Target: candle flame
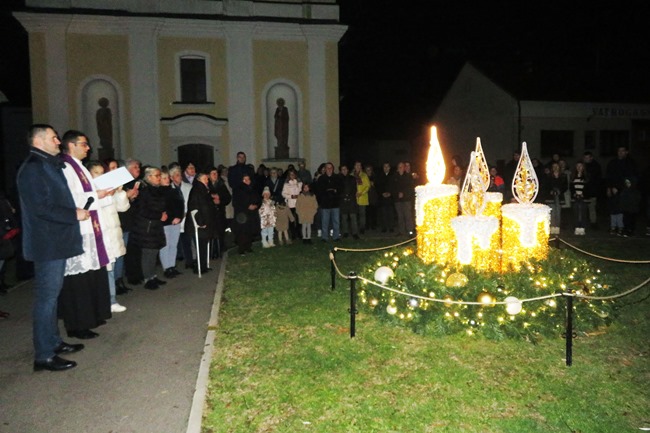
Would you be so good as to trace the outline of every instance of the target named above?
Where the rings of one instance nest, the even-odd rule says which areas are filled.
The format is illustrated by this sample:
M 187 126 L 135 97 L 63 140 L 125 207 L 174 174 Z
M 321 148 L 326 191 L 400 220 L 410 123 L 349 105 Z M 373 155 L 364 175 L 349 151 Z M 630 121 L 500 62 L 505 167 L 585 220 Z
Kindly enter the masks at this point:
M 428 183 L 436 185 L 443 183 L 446 172 L 446 167 L 439 142 L 437 136 L 437 130 L 435 126 L 431 126 L 431 131 L 430 146 L 426 166 L 426 172 Z

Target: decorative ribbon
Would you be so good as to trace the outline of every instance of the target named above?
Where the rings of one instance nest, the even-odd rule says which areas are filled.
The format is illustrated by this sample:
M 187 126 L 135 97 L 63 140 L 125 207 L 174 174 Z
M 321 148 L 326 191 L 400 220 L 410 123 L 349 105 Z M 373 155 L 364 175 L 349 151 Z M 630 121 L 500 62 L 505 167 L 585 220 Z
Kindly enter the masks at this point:
M 91 219 L 97 250 L 100 266 L 106 266 L 110 261 L 105 246 L 97 211 L 95 210 L 89 211 Z M 67 154 L 64 154 L 62 158 L 66 162 L 68 162 L 75 172 L 81 182 L 84 192 L 92 192 L 93 188 L 89 180 L 86 176 L 81 167 L 74 158 Z

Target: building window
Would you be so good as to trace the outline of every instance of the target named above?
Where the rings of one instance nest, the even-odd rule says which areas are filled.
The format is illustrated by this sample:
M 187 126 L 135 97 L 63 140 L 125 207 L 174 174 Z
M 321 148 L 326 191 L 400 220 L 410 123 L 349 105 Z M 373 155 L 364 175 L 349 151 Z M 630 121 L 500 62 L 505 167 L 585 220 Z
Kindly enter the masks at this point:
M 630 140 L 630 132 L 627 130 L 602 130 L 600 133 L 600 157 L 612 157 L 616 156 L 618 148 L 622 146 L 629 148 Z
M 181 101 L 185 103 L 202 103 L 207 102 L 206 87 L 206 64 L 204 58 L 182 57 L 180 61 L 181 89 Z
M 596 149 L 596 131 L 590 130 L 589 131 L 585 131 L 584 140 L 584 147 L 585 151 L 592 151 Z
M 558 154 L 562 157 L 572 157 L 574 154 L 574 131 L 570 130 L 541 130 L 541 157 L 550 157 L 554 154 Z
M 214 104 L 210 101 L 211 95 L 211 67 L 209 54 L 198 51 L 182 51 L 176 53 L 176 97 L 175 104 Z

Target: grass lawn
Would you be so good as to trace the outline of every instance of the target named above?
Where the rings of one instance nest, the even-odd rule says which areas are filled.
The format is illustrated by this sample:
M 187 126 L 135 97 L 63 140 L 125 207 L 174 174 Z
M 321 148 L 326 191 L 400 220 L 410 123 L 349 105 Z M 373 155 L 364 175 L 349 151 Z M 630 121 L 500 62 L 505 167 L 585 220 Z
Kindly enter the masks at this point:
M 313 245 L 296 244 L 264 250 L 256 247 L 254 254 L 243 256 L 231 254 L 228 264 L 203 427 L 203 432 L 320 432 L 324 433 L 345 432 L 631 432 L 650 427 L 650 334 L 648 286 L 617 302 L 618 315 L 611 326 L 574 340 L 572 367 L 565 366 L 565 341 L 561 338 L 543 338 L 537 345 L 521 340 L 494 341 L 463 335 L 440 337 L 423 336 L 382 321 L 362 308 L 357 318 L 356 338 L 349 338 L 349 282 L 338 278 L 336 291 L 330 290 L 329 245 L 319 241 Z M 579 239 L 581 247 L 607 256 L 642 259 L 650 259 L 650 240 L 614 238 L 607 242 L 587 237 Z M 648 266 L 597 262 L 604 272 L 615 273 L 625 283 L 622 292 L 648 278 Z M 337 253 L 337 260 L 343 272 L 358 271 L 367 260 L 362 253 Z M 341 242 L 341 246 L 362 248 L 392 244 L 394 239 Z

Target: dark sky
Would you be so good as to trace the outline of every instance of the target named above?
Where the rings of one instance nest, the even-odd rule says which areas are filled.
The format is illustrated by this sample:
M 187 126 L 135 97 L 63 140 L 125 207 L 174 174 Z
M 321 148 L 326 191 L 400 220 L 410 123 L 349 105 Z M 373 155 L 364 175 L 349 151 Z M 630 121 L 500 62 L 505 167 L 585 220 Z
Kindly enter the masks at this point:
M 494 7 L 505 2 L 374 0 L 338 0 L 341 7 L 341 21 L 350 27 L 340 46 L 341 127 L 343 137 L 374 135 L 383 138 L 408 138 L 418 134 L 431 118 L 437 106 L 466 60 L 496 68 L 514 66 L 547 74 L 586 73 L 595 78 L 616 74 L 647 82 L 650 75 L 650 15 L 645 11 L 616 2 L 535 1 L 507 2 L 507 7 Z
M 650 14 L 639 8 L 627 6 L 629 2 L 540 1 L 498 2 L 451 0 L 339 0 L 341 21 L 350 27 L 340 43 L 341 130 L 344 144 L 347 137 L 370 136 L 381 138 L 409 138 L 420 133 L 466 60 L 497 68 L 511 65 L 562 76 L 570 71 L 588 71 L 602 77 L 624 73 L 626 82 L 650 82 Z M 0 85 L 12 102 L 30 104 L 26 34 L 7 12 L 12 5 L 21 4 L 21 0 L 0 0 L 0 36 L 1 40 Z M 500 8 L 493 5 L 508 3 Z

